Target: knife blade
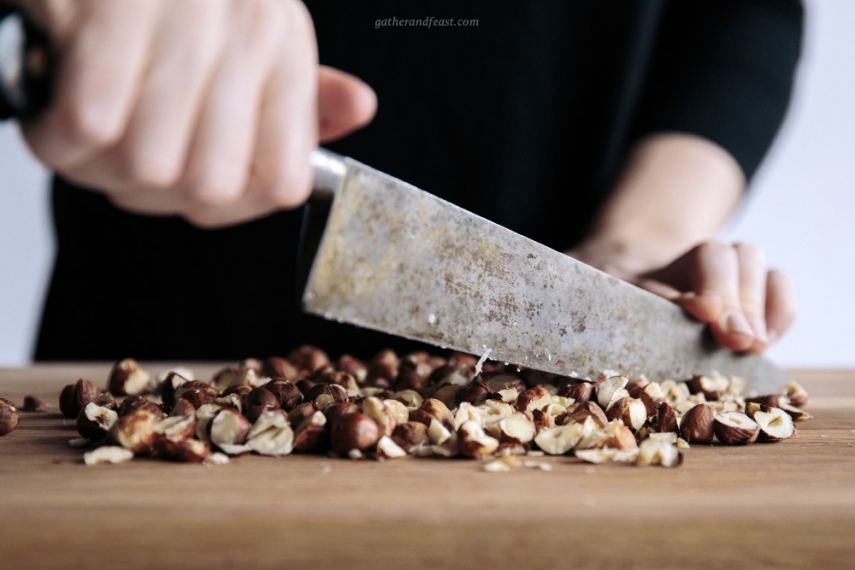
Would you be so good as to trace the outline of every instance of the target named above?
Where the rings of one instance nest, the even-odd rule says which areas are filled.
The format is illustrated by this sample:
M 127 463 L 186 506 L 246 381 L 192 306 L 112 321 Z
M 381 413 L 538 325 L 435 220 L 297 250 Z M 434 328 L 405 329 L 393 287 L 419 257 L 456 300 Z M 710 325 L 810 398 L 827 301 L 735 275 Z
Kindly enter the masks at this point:
M 489 359 L 557 374 L 595 377 L 604 370 L 631 369 L 653 380 L 682 379 L 714 371 L 747 379 L 750 391 L 776 393 L 787 381 L 786 373 L 761 356 L 734 353 L 717 345 L 705 325 L 696 321 L 671 302 L 618 279 L 359 162 L 319 148 L 312 157 L 315 174 L 315 192 L 302 250 L 305 285 L 300 287 L 303 310 L 322 317 L 477 355 L 489 354 Z

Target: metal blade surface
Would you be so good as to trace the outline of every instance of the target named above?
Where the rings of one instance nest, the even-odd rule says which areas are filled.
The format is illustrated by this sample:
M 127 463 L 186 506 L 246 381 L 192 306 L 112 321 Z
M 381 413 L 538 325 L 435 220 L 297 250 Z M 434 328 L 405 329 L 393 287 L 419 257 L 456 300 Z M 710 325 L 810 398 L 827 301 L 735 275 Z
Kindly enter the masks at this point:
M 751 391 L 776 393 L 786 381 L 786 374 L 767 360 L 755 355 L 740 355 L 718 347 L 705 328 L 672 303 L 575 260 L 392 177 L 347 158 L 347 171 L 336 194 L 301 298 L 305 310 L 323 317 L 478 355 L 490 350 L 490 359 L 563 375 L 595 376 L 606 369 L 631 368 L 633 375 L 643 373 L 653 380 L 680 379 L 714 370 L 748 379 Z

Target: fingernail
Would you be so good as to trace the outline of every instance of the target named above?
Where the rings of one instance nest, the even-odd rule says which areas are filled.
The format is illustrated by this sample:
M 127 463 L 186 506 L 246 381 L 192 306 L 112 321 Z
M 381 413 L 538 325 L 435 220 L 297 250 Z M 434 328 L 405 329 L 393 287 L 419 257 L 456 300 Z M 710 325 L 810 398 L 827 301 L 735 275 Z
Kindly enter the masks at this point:
M 726 333 L 731 334 L 739 334 L 753 337 L 754 335 L 749 323 L 741 313 L 737 311 L 731 311 L 725 320 L 723 328 Z
M 755 333 L 756 340 L 765 345 L 768 346 L 770 341 L 765 325 L 762 319 L 752 319 L 753 329 Z

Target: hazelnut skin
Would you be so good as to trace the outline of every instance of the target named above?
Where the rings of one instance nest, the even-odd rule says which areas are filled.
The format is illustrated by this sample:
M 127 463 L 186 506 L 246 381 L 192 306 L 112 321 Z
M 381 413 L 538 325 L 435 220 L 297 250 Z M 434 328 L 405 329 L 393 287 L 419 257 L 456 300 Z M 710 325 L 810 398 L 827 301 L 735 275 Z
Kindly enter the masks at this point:
M 368 416 L 359 412 L 343 414 L 332 426 L 330 435 L 333 452 L 343 456 L 353 450 L 365 451 L 375 446 L 380 437 L 380 430 L 377 424 Z

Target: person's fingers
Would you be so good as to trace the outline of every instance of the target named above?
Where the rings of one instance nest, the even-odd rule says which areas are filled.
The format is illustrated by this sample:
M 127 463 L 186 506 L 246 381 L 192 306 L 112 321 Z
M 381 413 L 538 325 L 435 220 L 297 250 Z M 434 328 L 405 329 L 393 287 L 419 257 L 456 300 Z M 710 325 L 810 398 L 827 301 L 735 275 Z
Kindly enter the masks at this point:
M 81 6 L 77 18 L 81 23 L 64 45 L 56 82 L 54 99 L 49 109 L 37 119 L 24 125 L 24 132 L 33 151 L 45 164 L 62 173 L 114 144 L 122 137 L 136 97 L 142 74 L 146 65 L 152 29 L 162 0 L 147 2 L 89 2 Z
M 765 302 L 766 322 L 769 344 L 775 343 L 787 330 L 795 320 L 797 313 L 797 299 L 794 285 L 789 275 L 781 270 L 770 270 L 767 275 L 766 284 L 766 298 Z
M 110 149 L 75 169 L 70 175 L 94 187 L 110 188 L 112 194 L 155 191 L 173 189 L 182 176 L 189 147 L 204 98 L 204 92 L 218 63 L 227 19 L 220 3 L 206 5 L 177 1 L 161 16 L 159 27 L 151 47 L 152 53 L 134 110 L 122 140 Z M 135 203 L 140 201 L 132 197 L 123 202 Z M 169 209 L 165 203 L 159 210 Z M 179 201 L 163 198 L 171 203 Z
M 741 242 L 735 243 L 733 247 L 737 255 L 739 268 L 739 299 L 743 314 L 749 323 L 754 334 L 754 342 L 746 351 L 756 353 L 762 353 L 769 345 L 765 318 L 766 278 L 767 270 L 765 253 L 761 248 L 753 244 Z
M 191 199 L 200 202 L 202 206 L 225 206 L 233 203 L 245 193 L 255 149 L 263 87 L 274 59 L 274 53 L 286 31 L 278 7 L 274 4 L 262 2 L 247 2 L 236 6 L 228 24 L 231 39 L 208 89 L 208 95 L 202 109 L 180 186 L 189 192 Z
M 264 91 L 252 168 L 252 177 L 249 190 L 249 195 L 262 197 L 269 203 L 269 210 L 296 208 L 303 204 L 311 193 L 312 175 L 309 157 L 318 144 L 317 94 L 318 70 L 316 48 L 311 17 L 302 2 L 287 2 L 289 11 L 282 34 L 289 39 L 290 56 L 278 61 Z
M 318 103 L 319 141 L 323 143 L 340 138 L 351 132 L 368 124 L 376 114 L 377 102 L 376 94 L 370 87 L 359 79 L 349 74 L 326 66 L 320 66 L 318 73 Z

